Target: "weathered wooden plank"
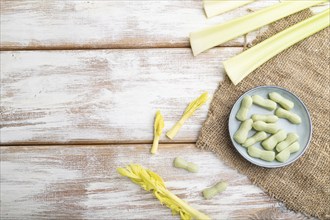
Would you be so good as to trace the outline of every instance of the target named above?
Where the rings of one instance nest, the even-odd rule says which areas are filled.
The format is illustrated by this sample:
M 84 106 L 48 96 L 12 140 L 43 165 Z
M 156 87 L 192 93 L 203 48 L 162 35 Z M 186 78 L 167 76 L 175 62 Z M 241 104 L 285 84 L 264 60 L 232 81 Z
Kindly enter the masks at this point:
M 157 109 L 161 110 L 165 119 L 165 131 L 169 129 L 180 117 L 188 103 L 205 91 L 213 94 L 223 77 L 224 72 L 221 62 L 239 52 L 242 48 L 217 48 L 194 58 L 191 54 L 191 50 L 184 49 L 150 49 L 116 50 L 42 51 L 1 52 L 1 125 L 0 132 L 2 144 L 29 143 L 76 143 L 151 142 L 152 136 L 154 115 Z M 182 142 L 192 142 L 196 140 L 199 130 L 207 115 L 208 105 L 204 105 L 182 128 L 175 140 Z M 162 136 L 161 141 L 170 141 Z
M 126 178 L 119 176 L 115 168 L 125 166 L 130 163 L 139 163 L 161 175 L 164 179 L 168 188 L 174 193 L 189 203 L 194 207 L 208 214 L 214 219 L 292 219 L 305 218 L 302 214 L 289 211 L 275 200 L 269 197 L 260 189 L 252 184 L 246 177 L 227 167 L 210 152 L 203 152 L 190 145 L 174 144 L 176 145 L 160 145 L 159 154 L 154 156 L 149 155 L 150 145 L 111 146 L 107 145 L 89 146 L 13 146 L 0 148 L 1 156 L 1 210 L 0 215 L 1 219 L 107 219 L 178 219 L 178 217 L 172 217 L 170 212 L 166 207 L 162 207 L 156 199 L 150 193 L 146 192 Z M 229 186 L 225 192 L 210 200 L 204 200 L 200 192 L 205 188 L 210 186 L 220 180 L 228 180 Z M 172 166 L 173 159 L 180 155 L 200 165 L 200 172 L 195 174 L 188 173 L 184 170 L 177 169 Z
M 208 20 L 204 13 L 201 0 L 182 0 L 160 1 L 156 0 L 122 1 L 118 0 L 106 1 L 10 1 L 0 1 L 1 7 L 1 50 L 24 49 L 61 49 L 84 48 L 124 48 L 169 47 L 189 47 L 189 33 L 211 25 L 220 23 L 248 13 L 248 9 L 255 10 L 277 3 L 277 0 L 259 1 Z M 227 46 L 242 46 L 244 41 L 243 37 L 239 38 L 223 45 Z M 255 38 L 256 33 L 252 33 L 247 36 L 249 41 Z

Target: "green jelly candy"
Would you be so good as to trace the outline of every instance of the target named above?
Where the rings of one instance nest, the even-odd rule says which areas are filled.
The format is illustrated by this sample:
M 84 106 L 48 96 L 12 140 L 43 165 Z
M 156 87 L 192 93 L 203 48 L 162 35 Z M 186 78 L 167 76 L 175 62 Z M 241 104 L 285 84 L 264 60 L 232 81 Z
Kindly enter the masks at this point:
M 278 160 L 280 162 L 285 162 L 289 159 L 290 155 L 291 154 L 296 152 L 299 151 L 300 147 L 299 142 L 295 142 L 288 147 L 283 150 L 278 154 L 276 156 L 276 160 Z
M 242 146 L 246 147 L 250 146 L 267 138 L 267 136 L 266 132 L 262 131 L 255 133 L 252 137 L 248 138 L 243 144 Z
M 186 170 L 190 172 L 197 173 L 199 169 L 198 165 L 190 162 L 188 162 L 182 158 L 180 157 L 176 157 L 174 161 L 174 166 L 177 168 L 181 168 Z
M 257 121 L 262 121 L 268 123 L 274 123 L 278 121 L 278 117 L 274 115 L 269 115 L 253 114 L 255 115 L 251 115 L 253 116 L 251 117 L 254 122 Z
M 274 151 L 270 151 L 262 150 L 258 148 L 253 145 L 248 147 L 248 154 L 252 157 L 261 159 L 269 162 L 274 161 L 275 157 L 275 153 Z
M 276 92 L 273 92 L 269 93 L 269 95 L 270 99 L 276 102 L 280 105 L 285 109 L 287 110 L 291 110 L 294 106 L 294 103 L 291 101 L 283 97 L 283 96 Z
M 295 133 L 288 133 L 287 138 L 281 142 L 277 144 L 276 148 L 277 152 L 280 152 L 296 141 L 298 140 L 299 136 Z
M 279 130 L 279 129 L 276 123 L 266 123 L 262 121 L 257 121 L 253 123 L 253 128 L 258 131 L 263 131 L 267 133 L 274 134 Z
M 269 110 L 273 110 L 275 109 L 277 105 L 276 102 L 273 101 L 269 99 L 266 99 L 258 95 L 254 95 L 252 96 L 253 104 L 255 104 L 261 107 L 265 108 Z
M 240 109 L 238 111 L 236 115 L 236 118 L 241 121 L 245 121 L 247 119 L 247 115 L 250 107 L 251 107 L 252 103 L 252 98 L 250 96 L 246 96 L 242 99 Z
M 245 120 L 247 121 L 242 122 L 239 128 L 235 133 L 233 138 L 237 143 L 242 144 L 245 142 L 248 136 L 248 132 L 252 129 L 253 120 L 251 119 Z
M 202 191 L 203 195 L 206 199 L 209 199 L 222 192 L 226 189 L 228 185 L 227 182 L 220 182 L 215 185 Z
M 279 130 L 279 131 L 262 142 L 261 145 L 262 145 L 264 149 L 269 150 L 273 150 L 279 142 L 283 141 L 287 136 L 287 132 L 283 130 Z
M 296 114 L 286 110 L 282 108 L 279 108 L 275 111 L 275 115 L 279 117 L 279 118 L 283 118 L 288 120 L 289 121 L 294 124 L 300 124 L 301 122 L 301 118 Z

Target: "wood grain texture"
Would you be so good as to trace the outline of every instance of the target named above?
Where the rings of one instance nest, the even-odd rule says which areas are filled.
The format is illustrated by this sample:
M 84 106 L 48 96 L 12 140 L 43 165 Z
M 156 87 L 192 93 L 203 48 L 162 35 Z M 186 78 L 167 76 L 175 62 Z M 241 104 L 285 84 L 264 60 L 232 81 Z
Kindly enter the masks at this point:
M 198 97 L 202 92 L 207 91 L 212 95 L 225 74 L 221 62 L 239 52 L 242 48 L 220 48 L 214 49 L 195 58 L 191 54 L 191 50 L 184 49 L 154 49 L 71 51 L 39 51 L 1 52 L 1 129 L 1 144 L 52 143 L 116 143 L 121 142 L 150 143 L 153 137 L 153 121 L 156 110 L 160 109 L 164 116 L 166 132 L 178 120 L 189 102 Z M 185 142 L 194 142 L 207 115 L 208 104 L 197 111 L 193 117 L 188 120 L 176 137 L 174 141 Z M 160 141 L 170 141 L 163 136 Z
M 277 3 L 277 0 L 260 1 L 216 17 L 207 19 L 204 13 L 201 0 L 182 0 L 161 1 L 153 0 L 123 1 L 119 0 L 105 1 L 9 1 L 1 1 L 1 50 L 34 49 L 114 48 L 137 48 L 160 47 L 189 47 L 189 33 L 211 25 L 220 23 L 249 13 L 248 9 L 255 10 Z M 223 45 L 227 46 L 242 46 L 244 41 L 243 36 Z M 255 38 L 256 32 L 248 34 L 248 42 Z
M 177 121 L 188 103 L 204 91 L 213 93 L 224 76 L 222 61 L 240 52 L 245 41 L 242 37 L 226 43 L 223 48 L 213 49 L 195 58 L 191 54 L 188 37 L 190 32 L 237 17 L 278 2 L 277 0 L 260 1 L 211 19 L 205 19 L 201 0 L 141 1 L 17 1 L 1 0 L 0 5 L 1 27 L 0 36 L 0 49 L 9 51 L 1 52 L 0 81 L 0 144 L 9 146 L 0 146 L 0 219 L 177 219 L 150 194 L 116 173 L 115 168 L 132 163 L 140 163 L 158 173 L 164 178 L 169 189 L 196 208 L 208 214 L 214 219 L 309 219 L 302 214 L 289 211 L 281 203 L 271 198 L 254 185 L 244 176 L 226 166 L 211 153 L 197 150 L 193 144 L 175 144 L 175 142 L 194 142 L 207 113 L 208 104 L 202 107 L 183 127 L 174 141 L 169 144 L 160 144 L 159 155 L 151 156 L 149 152 L 151 143 L 153 118 L 157 109 L 161 110 L 165 118 L 165 132 Z M 222 179 L 229 181 L 229 187 L 224 193 L 211 200 L 203 200 L 200 191 Z M 190 174 L 172 167 L 172 162 L 175 156 L 182 156 L 200 165 L 199 174 Z M 248 34 L 246 42 L 251 42 L 258 31 Z M 64 145 L 68 143 L 83 144 L 96 143 L 93 145 Z M 94 145 L 97 143 L 117 143 L 114 145 Z M 169 142 L 167 138 L 161 137 L 161 143 Z M 99 48 L 112 50 L 87 50 Z M 36 50 L 32 51 L 13 51 L 9 50 Z M 30 146 L 37 143 L 44 146 Z M 55 51 L 38 51 L 51 49 Z M 124 145 L 119 143 L 133 143 Z
M 206 213 L 214 219 L 305 219 L 305 216 L 287 210 L 284 206 L 268 196 L 260 189 L 252 184 L 246 177 L 227 167 L 210 152 L 203 152 L 197 149 L 192 145 L 172 144 L 170 145 L 160 145 L 159 154 L 154 156 L 149 154 L 150 146 L 146 145 L 111 146 L 107 145 L 89 146 L 13 146 L 0 148 L 1 156 L 1 210 L 0 215 L 1 219 L 122 219 L 180 219 L 176 217 L 172 217 L 169 209 L 162 206 L 152 195 L 131 182 L 128 178 L 119 176 L 116 172 L 116 168 L 125 166 L 131 163 L 139 163 L 161 175 L 165 181 L 168 188 L 174 193 L 197 209 Z M 226 191 L 210 200 L 204 200 L 201 194 L 203 189 L 212 185 L 220 180 L 228 180 L 229 186 Z M 176 156 L 182 156 L 198 164 L 200 168 L 200 173 L 192 174 L 172 166 L 173 160 Z

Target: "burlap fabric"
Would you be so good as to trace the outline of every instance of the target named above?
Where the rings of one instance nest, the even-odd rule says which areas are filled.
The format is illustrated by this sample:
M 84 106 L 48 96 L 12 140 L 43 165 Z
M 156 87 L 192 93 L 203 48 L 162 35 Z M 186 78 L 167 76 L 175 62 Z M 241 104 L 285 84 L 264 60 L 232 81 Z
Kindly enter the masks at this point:
M 323 219 L 330 219 L 330 150 L 329 145 L 330 139 L 329 89 L 330 65 L 330 27 L 310 37 L 279 54 L 252 73 L 235 87 L 226 76 L 215 94 L 209 110 L 208 117 L 204 124 L 197 142 L 197 148 L 213 151 L 226 163 L 240 172 L 248 176 L 251 181 L 263 189 L 270 195 L 284 202 L 288 208 L 308 214 Z M 292 164 L 282 168 L 270 169 L 259 167 L 250 163 L 240 156 L 230 141 L 227 123 L 231 108 L 240 95 L 250 89 L 262 85 L 276 85 L 287 89 L 300 97 L 307 106 L 311 115 L 313 127 L 312 141 L 308 149 L 302 157 Z M 253 44 L 256 44 L 297 22 L 311 16 L 309 9 L 272 24 L 267 31 L 258 37 Z

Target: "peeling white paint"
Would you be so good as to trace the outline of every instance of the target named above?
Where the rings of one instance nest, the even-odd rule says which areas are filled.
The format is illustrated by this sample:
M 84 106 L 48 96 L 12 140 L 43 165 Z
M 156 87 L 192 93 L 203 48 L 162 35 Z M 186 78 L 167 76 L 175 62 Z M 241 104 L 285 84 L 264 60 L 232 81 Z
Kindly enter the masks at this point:
M 1 130 L 1 142 L 6 143 L 35 141 L 40 142 L 63 142 L 79 140 L 115 141 L 140 141 L 151 140 L 153 135 L 152 128 L 155 112 L 159 108 L 166 119 L 165 130 L 169 129 L 179 118 L 188 104 L 206 90 L 212 95 L 225 75 L 221 66 L 221 61 L 239 52 L 241 48 L 219 48 L 210 51 L 196 58 L 192 56 L 189 49 L 114 50 L 82 51 L 48 51 L 2 52 L 1 59 L 6 61 L 1 63 L 1 106 L 4 110 L 4 119 Z M 196 140 L 199 130 L 207 115 L 208 104 L 199 109 L 180 131 L 176 140 L 191 141 Z
M 85 45 L 101 46 L 128 45 L 134 46 L 139 45 L 146 45 L 151 46 L 169 44 L 188 44 L 188 39 L 189 33 L 214 24 L 218 24 L 226 21 L 249 13 L 247 9 L 257 10 L 264 7 L 277 3 L 277 0 L 261 1 L 238 9 L 221 16 L 217 16 L 211 19 L 207 19 L 205 15 L 200 1 L 153 1 L 143 4 L 139 1 L 101 1 L 93 2 L 79 1 L 61 2 L 27 3 L 3 2 L 2 7 L 2 19 L 1 44 L 7 46 L 17 45 L 26 47 L 41 46 L 52 46 L 56 45 L 61 46 L 74 45 L 78 46 Z M 226 45 L 243 45 L 243 39 L 242 37 Z M 251 39 L 256 35 L 253 32 Z

